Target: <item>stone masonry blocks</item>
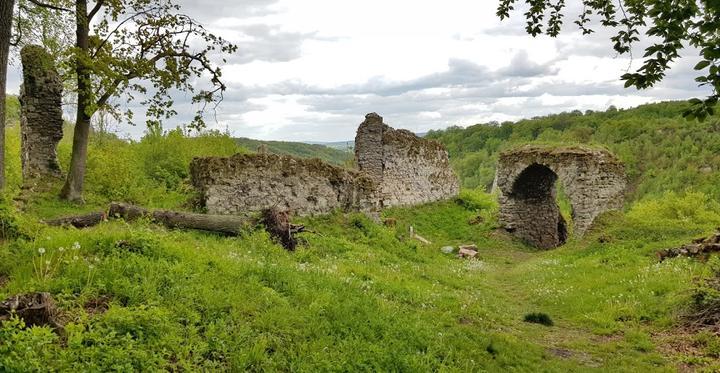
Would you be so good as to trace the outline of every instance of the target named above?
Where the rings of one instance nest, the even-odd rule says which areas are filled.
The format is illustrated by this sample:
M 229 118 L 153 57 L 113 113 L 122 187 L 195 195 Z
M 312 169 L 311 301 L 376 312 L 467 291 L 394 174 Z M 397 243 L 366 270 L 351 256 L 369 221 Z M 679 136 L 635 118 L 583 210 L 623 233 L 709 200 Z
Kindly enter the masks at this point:
M 526 145 L 500 154 L 495 183 L 500 192 L 500 223 L 509 232 L 535 246 L 542 248 L 552 248 L 564 243 L 567 232 L 555 200 L 555 180 L 560 181 L 571 204 L 575 235 L 580 238 L 592 224 L 597 216 L 606 211 L 622 208 L 627 181 L 623 165 L 616 157 L 606 150 L 594 149 L 582 147 L 547 147 Z
M 61 176 L 61 172 L 57 157 L 57 145 L 63 136 L 62 99 L 62 84 L 51 57 L 42 47 L 34 45 L 27 45 L 21 51 L 21 59 L 23 67 L 23 82 L 20 92 L 21 114 L 21 146 L 22 172 L 24 180 L 39 176 Z

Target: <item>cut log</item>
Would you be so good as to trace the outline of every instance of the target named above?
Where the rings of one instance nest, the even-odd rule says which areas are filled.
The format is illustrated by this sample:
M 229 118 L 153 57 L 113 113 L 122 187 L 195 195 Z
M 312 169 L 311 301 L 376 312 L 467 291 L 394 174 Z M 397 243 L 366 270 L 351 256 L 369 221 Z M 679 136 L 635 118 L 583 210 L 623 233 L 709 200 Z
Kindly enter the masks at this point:
M 297 245 L 297 241 L 293 235 L 305 231 L 305 227 L 301 225 L 294 225 L 290 223 L 290 213 L 273 208 L 262 210 L 260 218 L 229 215 L 216 215 L 160 210 L 151 211 L 138 206 L 119 203 L 112 203 L 109 210 L 109 217 L 120 218 L 130 221 L 142 218 L 146 218 L 170 228 L 191 229 L 201 230 L 234 236 L 252 231 L 259 224 L 263 224 L 267 232 L 287 250 L 294 250 Z
M 230 235 L 238 235 L 251 230 L 257 223 L 257 219 L 239 216 L 229 215 L 214 215 L 164 210 L 157 210 L 151 211 L 138 206 L 118 203 L 112 203 L 110 207 L 109 214 L 111 217 L 120 218 L 130 221 L 145 217 L 150 219 L 169 228 L 192 229 L 202 230 Z
M 78 228 L 82 228 L 94 226 L 101 222 L 106 220 L 106 216 L 105 212 L 94 212 L 86 214 L 62 217 L 46 220 L 45 223 L 52 226 L 72 226 Z

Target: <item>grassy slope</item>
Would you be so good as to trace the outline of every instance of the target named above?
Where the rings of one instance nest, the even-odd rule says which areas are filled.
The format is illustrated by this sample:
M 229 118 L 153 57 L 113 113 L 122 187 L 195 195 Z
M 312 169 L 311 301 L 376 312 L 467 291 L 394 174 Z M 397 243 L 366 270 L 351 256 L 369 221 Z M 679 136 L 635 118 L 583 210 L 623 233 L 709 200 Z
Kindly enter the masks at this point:
M 555 251 L 535 252 L 494 231 L 492 219 L 479 226 L 464 223 L 479 213 L 449 201 L 410 209 L 392 209 L 385 214 L 398 220 L 397 228 L 380 227 L 361 215 L 336 215 L 307 219 L 303 222 L 320 234 L 304 234 L 308 244 L 295 253 L 285 252 L 260 232 L 240 238 L 224 238 L 202 233 L 168 231 L 144 224 L 108 223 L 85 231 L 42 228 L 35 240 L 7 243 L 2 252 L 0 272 L 10 275 L 10 281 L 0 292 L 2 296 L 33 290 L 51 291 L 58 299 L 68 325 L 66 347 L 47 329 L 22 330 L 11 327 L 0 328 L 0 340 L 11 340 L 13 344 L 0 344 L 0 366 L 11 370 L 32 367 L 81 370 L 186 368 L 191 369 L 274 370 L 471 371 L 475 370 L 568 371 L 671 371 L 683 357 L 664 354 L 653 335 L 669 329 L 687 296 L 691 278 L 702 269 L 696 262 L 680 259 L 657 264 L 653 251 L 709 231 L 718 218 L 679 230 L 672 219 L 649 227 L 640 218 L 612 216 L 601 233 L 613 237 L 610 244 L 597 244 L 598 232 Z M 470 261 L 439 253 L 440 245 L 478 242 L 481 259 Z M 523 314 L 537 311 L 548 313 L 556 323 L 552 328 L 523 322 Z M 404 233 L 408 224 L 434 243 L 426 247 L 407 239 Z M 108 296 L 110 309 L 103 313 L 87 307 L 88 302 Z M 51 274 L 43 276 L 33 269 L 33 264 L 51 256 Z M 58 247 L 69 248 L 77 240 L 81 249 L 58 252 Z M 479 212 L 489 220 L 493 206 Z M 42 258 L 36 250 L 40 247 L 48 249 Z
M 235 138 L 234 140 L 242 147 L 255 151 L 262 145 L 266 146 L 268 152 L 278 154 L 285 154 L 305 158 L 317 158 L 330 163 L 338 165 L 346 165 L 353 160 L 353 153 L 323 145 L 295 142 L 273 141 L 264 141 L 245 138 Z
M 678 318 L 691 296 L 692 280 L 708 269 L 694 260 L 676 259 L 657 264 L 653 252 L 707 233 L 720 224 L 720 206 L 699 192 L 630 203 L 626 212 L 608 215 L 583 239 L 551 251 L 534 251 L 493 229 L 496 225 L 494 197 L 478 192 L 463 192 L 462 204 L 447 202 L 384 212 L 398 221 L 396 229 L 377 225 L 360 215 L 334 215 L 300 220 L 319 234 L 304 233 L 307 244 L 294 253 L 285 252 L 260 232 L 234 239 L 194 232 L 170 231 L 145 223 L 109 222 L 87 230 L 48 228 L 37 223 L 37 218 L 77 211 L 79 206 L 57 202 L 51 193 L 30 200 L 27 212 L 16 217 L 15 226 L 29 236 L 0 243 L 0 298 L 27 291 L 50 291 L 58 301 L 67 330 L 63 341 L 47 328 L 24 329 L 10 322 L 0 328 L 0 371 L 57 370 L 88 371 L 182 369 L 189 370 L 402 371 L 673 371 L 681 364 L 717 369 L 720 339 L 711 336 L 697 356 L 667 347 L 679 341 L 686 347 L 693 339 L 675 335 Z M 195 154 L 230 154 L 241 149 L 220 135 L 187 140 L 176 133 L 131 144 L 110 138 L 94 138 L 88 173 L 88 209 L 96 209 L 112 199 L 127 200 L 154 207 L 182 208 L 188 194 L 185 163 Z M 480 246 L 479 260 L 469 261 L 440 253 L 441 246 L 472 242 Z M 11 187 L 19 182 L 17 131 L 9 130 L 9 170 Z M 522 322 L 524 314 L 545 311 L 556 324 L 550 327 Z M 425 246 L 406 238 L 409 224 L 434 244 Z M 59 151 L 61 160 L 67 163 L 69 139 L 64 139 Z M 13 221 L 0 209 L 4 232 Z M 467 222 L 479 214 L 485 223 L 470 226 Z

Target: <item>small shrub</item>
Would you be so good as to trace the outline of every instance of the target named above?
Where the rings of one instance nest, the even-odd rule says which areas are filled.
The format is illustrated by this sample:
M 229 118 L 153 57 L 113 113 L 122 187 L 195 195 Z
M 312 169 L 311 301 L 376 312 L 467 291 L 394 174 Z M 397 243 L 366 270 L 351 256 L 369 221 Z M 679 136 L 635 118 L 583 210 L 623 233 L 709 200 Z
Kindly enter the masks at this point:
M 697 325 L 716 325 L 720 324 L 720 257 L 714 256 L 708 263 L 709 275 L 700 280 L 694 290 L 692 299 L 691 312 L 689 316 L 690 322 Z
M 455 200 L 457 204 L 469 210 L 485 210 L 494 209 L 497 205 L 496 196 L 493 194 L 489 194 L 478 189 L 466 189 L 461 191 Z
M 540 324 L 547 326 L 551 326 L 555 325 L 551 318 L 547 314 L 538 312 L 535 312 L 527 314 L 523 317 L 525 322 Z

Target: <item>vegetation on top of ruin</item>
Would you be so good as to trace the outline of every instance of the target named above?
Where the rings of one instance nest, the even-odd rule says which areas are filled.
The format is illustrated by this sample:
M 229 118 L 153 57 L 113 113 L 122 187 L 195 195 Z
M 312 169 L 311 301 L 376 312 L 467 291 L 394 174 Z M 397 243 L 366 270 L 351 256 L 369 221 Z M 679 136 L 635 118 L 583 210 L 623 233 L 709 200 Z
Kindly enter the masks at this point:
M 500 156 L 515 154 L 546 154 L 550 155 L 555 154 L 597 155 L 601 154 L 612 159 L 616 158 L 605 146 L 594 144 L 573 144 L 554 142 L 533 142 L 505 149 L 500 152 Z

